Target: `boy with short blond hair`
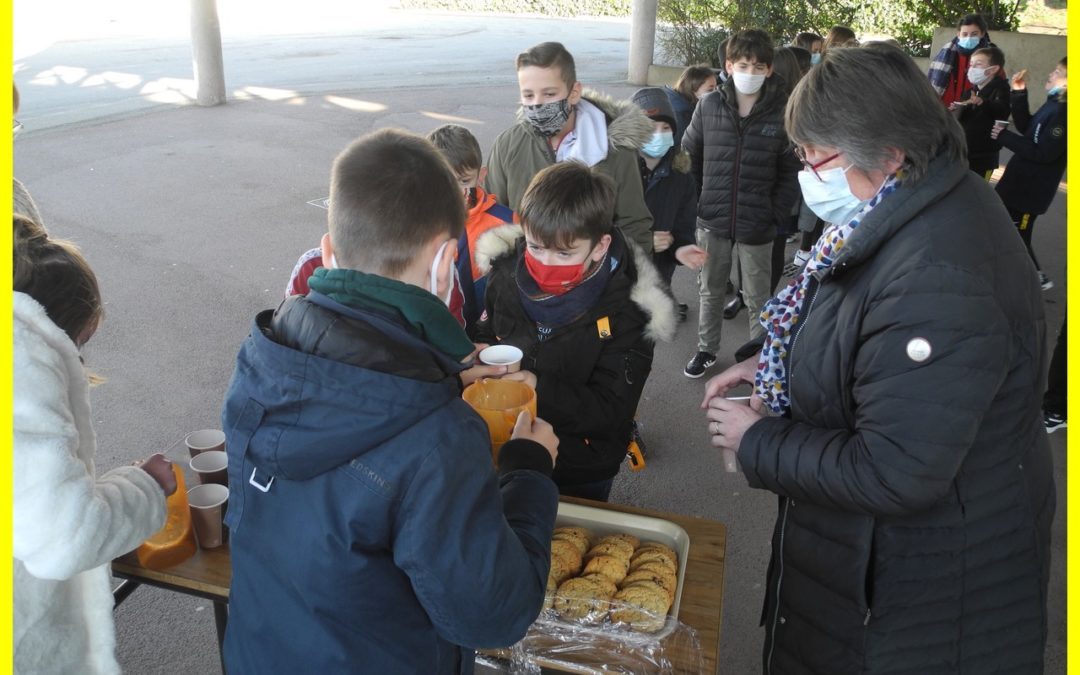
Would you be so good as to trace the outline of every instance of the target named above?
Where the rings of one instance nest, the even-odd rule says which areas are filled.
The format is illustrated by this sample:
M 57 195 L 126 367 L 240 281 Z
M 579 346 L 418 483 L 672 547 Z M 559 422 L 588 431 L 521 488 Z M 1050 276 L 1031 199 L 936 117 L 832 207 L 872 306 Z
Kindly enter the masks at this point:
M 651 366 L 655 339 L 671 340 L 676 324 L 674 303 L 646 253 L 627 242 L 621 231 L 612 224 L 617 192 L 611 180 L 599 170 L 576 162 L 561 162 L 539 171 L 521 199 L 521 224 L 491 230 L 478 241 L 478 259 L 485 269 L 490 268 L 485 313 L 479 325 L 478 340 L 514 345 L 525 352 L 520 371 L 503 377 L 525 382 L 536 390 L 538 414 L 551 422 L 561 444 L 553 476 L 561 494 L 605 501 L 624 458 L 633 432 L 634 413 Z
M 547 423 L 522 415 L 493 468 L 490 436 L 483 420 L 460 398 L 474 346 L 444 305 L 454 272 L 453 252 L 465 223 L 461 191 L 446 161 L 427 139 L 387 128 L 357 139 L 334 161 L 328 229 L 321 242 L 322 259 L 335 262 L 312 273 L 309 294 L 290 296 L 276 309 L 258 313 L 238 356 L 222 415 L 229 458 L 232 583 L 223 661 L 229 673 L 304 672 L 377 672 L 470 673 L 474 648 L 508 646 L 519 640 L 542 608 L 550 560 L 550 544 L 558 497 L 550 476 L 558 442 Z

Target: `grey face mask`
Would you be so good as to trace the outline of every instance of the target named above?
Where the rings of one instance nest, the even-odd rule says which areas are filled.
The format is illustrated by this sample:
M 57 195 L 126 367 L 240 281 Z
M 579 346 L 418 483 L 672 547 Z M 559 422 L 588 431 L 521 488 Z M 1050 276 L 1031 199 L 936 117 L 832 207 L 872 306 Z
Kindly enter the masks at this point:
M 546 137 L 552 137 L 560 131 L 569 118 L 572 108 L 567 99 L 523 107 L 524 114 L 528 122 L 538 132 Z

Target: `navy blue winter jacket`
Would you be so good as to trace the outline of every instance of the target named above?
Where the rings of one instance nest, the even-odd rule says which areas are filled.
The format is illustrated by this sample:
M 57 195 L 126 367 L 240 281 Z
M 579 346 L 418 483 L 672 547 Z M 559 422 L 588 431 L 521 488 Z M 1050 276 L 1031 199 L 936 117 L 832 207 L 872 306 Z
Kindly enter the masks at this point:
M 1011 100 L 1013 121 L 1019 134 L 1006 131 L 999 136 L 1002 146 L 1014 152 L 997 186 L 997 191 L 1007 208 L 1015 212 L 1037 215 L 1045 213 L 1055 196 L 1066 167 L 1067 149 L 1066 121 L 1067 106 L 1060 96 L 1050 96 L 1033 116 L 1030 112 L 1027 90 L 1012 91 Z
M 519 640 L 541 609 L 550 560 L 550 538 L 557 507 L 556 487 L 550 479 L 551 461 L 539 443 L 512 440 L 501 450 L 499 474 L 492 466 L 490 439 L 485 424 L 460 397 L 459 366 L 421 340 L 408 327 L 382 315 L 349 308 L 315 292 L 287 299 L 276 312 L 260 312 L 241 350 L 222 414 L 229 456 L 230 501 L 227 518 L 232 537 L 232 586 L 224 656 L 228 673 L 471 673 L 474 648 L 507 646 Z

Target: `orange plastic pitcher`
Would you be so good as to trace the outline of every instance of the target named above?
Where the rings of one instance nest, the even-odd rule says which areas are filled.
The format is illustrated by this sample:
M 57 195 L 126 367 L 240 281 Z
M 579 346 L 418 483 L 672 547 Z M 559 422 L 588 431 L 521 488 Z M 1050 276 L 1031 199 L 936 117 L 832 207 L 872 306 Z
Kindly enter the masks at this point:
M 498 379 L 482 379 L 466 387 L 462 396 L 481 416 L 488 426 L 493 448 L 493 459 L 497 461 L 499 450 L 510 438 L 518 416 L 522 410 L 527 410 L 532 418 L 536 419 L 536 392 L 524 382 Z
M 142 544 L 136 551 L 138 562 L 144 567 L 158 570 L 167 568 L 182 562 L 196 553 L 197 547 L 191 520 L 184 477 L 180 465 L 174 462 L 172 466 L 177 485 L 176 491 L 166 499 L 167 515 L 165 526 Z

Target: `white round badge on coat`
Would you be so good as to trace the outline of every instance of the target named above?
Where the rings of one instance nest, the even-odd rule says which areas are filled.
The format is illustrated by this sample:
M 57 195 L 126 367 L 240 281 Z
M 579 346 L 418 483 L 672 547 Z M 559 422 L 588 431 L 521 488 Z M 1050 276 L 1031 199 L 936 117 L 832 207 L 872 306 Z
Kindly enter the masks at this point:
M 925 339 L 920 337 L 912 339 L 907 343 L 906 352 L 910 359 L 918 363 L 926 361 L 930 356 L 932 351 L 930 343 Z

